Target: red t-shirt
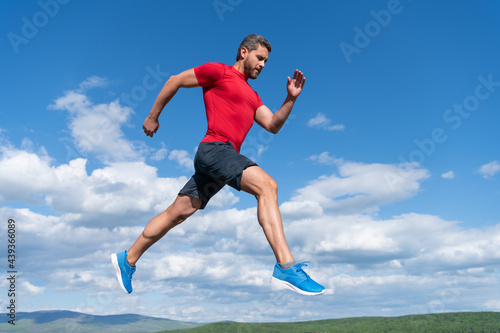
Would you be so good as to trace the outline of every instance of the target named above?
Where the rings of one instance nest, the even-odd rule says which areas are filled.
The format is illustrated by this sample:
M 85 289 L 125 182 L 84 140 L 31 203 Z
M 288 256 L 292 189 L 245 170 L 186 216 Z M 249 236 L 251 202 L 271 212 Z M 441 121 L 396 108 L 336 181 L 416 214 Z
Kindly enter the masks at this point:
M 201 142 L 225 142 L 229 140 L 233 145 L 237 152 L 240 152 L 241 146 L 248 132 L 253 124 L 256 110 L 263 104 L 259 96 L 250 86 L 242 73 L 238 72 L 234 67 L 219 63 L 206 63 L 206 64 L 193 68 L 198 81 L 203 88 L 203 93 L 206 110 L 208 128 L 205 136 Z

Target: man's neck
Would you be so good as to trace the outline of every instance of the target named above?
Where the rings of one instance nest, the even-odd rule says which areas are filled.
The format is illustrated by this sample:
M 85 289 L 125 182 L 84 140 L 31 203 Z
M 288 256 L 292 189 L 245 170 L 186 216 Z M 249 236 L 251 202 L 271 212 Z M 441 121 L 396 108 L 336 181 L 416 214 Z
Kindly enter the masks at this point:
M 243 61 L 237 61 L 234 65 L 233 67 L 238 71 L 244 76 L 247 81 L 249 77 L 248 78 L 246 74 L 245 76 L 245 73 Z

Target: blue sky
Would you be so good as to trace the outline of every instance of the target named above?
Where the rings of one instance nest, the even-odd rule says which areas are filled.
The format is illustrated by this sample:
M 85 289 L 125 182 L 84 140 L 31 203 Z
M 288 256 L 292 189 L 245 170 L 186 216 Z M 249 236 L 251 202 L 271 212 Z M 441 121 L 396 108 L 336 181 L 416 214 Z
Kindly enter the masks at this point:
M 134 313 L 186 320 L 288 321 L 375 315 L 396 315 L 449 311 L 499 311 L 498 276 L 500 253 L 500 156 L 499 147 L 500 73 L 497 66 L 500 55 L 500 4 L 487 1 L 280 1 L 272 2 L 237 0 L 155 2 L 41 1 L 1 2 L 0 84 L 4 93 L 0 103 L 0 218 L 17 220 L 20 311 L 65 309 L 97 314 Z M 256 220 L 256 199 L 226 188 L 206 208 L 167 235 L 140 260 L 134 281 L 135 293 L 126 296 L 117 286 L 109 261 L 109 253 L 127 249 L 152 217 L 167 207 L 192 173 L 192 158 L 206 128 L 201 89 L 181 89 L 161 115 L 159 132 L 152 140 L 142 133 L 142 123 L 164 82 L 172 75 L 209 61 L 234 64 L 237 46 L 249 32 L 264 35 L 273 45 L 269 60 L 259 79 L 249 82 L 269 108 L 276 112 L 285 98 L 285 80 L 297 68 L 305 73 L 307 84 L 282 132 L 274 136 L 255 125 L 241 149 L 278 181 L 280 202 L 288 241 L 297 260 L 310 260 L 309 273 L 331 291 L 322 297 L 306 298 L 284 291 L 273 291 L 268 281 L 275 261 Z

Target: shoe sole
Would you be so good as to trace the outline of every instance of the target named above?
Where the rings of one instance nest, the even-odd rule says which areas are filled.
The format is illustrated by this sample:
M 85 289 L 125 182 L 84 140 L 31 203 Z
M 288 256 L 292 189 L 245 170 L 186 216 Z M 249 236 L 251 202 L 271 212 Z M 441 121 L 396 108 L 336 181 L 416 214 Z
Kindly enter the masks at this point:
M 270 281 L 273 286 L 280 289 L 289 289 L 300 294 L 310 296 L 320 295 L 324 293 L 326 290 L 324 289 L 320 292 L 310 292 L 300 289 L 293 285 L 288 282 L 278 279 L 273 276 Z
M 111 254 L 111 259 L 114 269 L 116 276 L 120 286 L 126 293 L 130 294 L 126 289 L 122 281 L 121 272 L 116 254 Z

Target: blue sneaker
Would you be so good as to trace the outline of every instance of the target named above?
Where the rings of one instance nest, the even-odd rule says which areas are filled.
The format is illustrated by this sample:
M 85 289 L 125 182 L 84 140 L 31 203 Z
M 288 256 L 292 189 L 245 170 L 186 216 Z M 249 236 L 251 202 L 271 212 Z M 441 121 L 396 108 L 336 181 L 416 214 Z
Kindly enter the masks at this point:
M 134 273 L 136 269 L 136 266 L 130 266 L 126 260 L 127 256 L 127 251 L 120 253 L 115 253 L 111 255 L 112 262 L 118 281 L 120 285 L 123 290 L 130 294 L 133 290 L 131 280 Z
M 279 264 L 277 263 L 274 268 L 273 275 L 271 279 L 271 283 L 276 287 L 283 289 L 290 289 L 300 294 L 305 295 L 319 295 L 325 293 L 325 288 L 310 278 L 308 274 L 302 270 L 302 266 L 308 266 L 304 263 L 299 263 L 294 266 L 290 268 L 285 270 L 281 268 Z

